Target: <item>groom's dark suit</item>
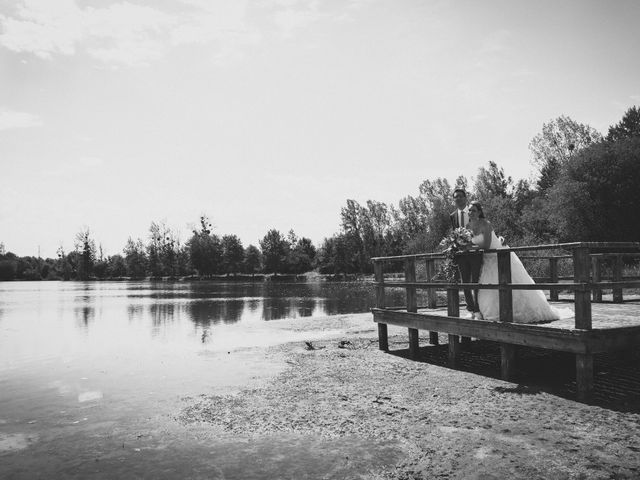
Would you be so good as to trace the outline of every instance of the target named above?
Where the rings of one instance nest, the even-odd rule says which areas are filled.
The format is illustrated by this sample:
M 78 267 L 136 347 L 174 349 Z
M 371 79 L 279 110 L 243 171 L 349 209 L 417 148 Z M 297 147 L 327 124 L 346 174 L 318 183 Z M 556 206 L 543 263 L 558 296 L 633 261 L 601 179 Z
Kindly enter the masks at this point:
M 472 253 L 466 253 L 457 257 L 457 264 L 460 278 L 463 283 L 477 283 L 479 280 L 482 261 L 482 254 L 477 251 Z M 464 289 L 464 293 L 466 304 L 466 309 L 471 312 L 480 312 L 477 300 L 478 296 L 478 290 Z M 455 229 L 461 226 L 458 211 L 457 209 L 450 214 L 451 228 Z M 468 221 L 468 212 L 465 212 L 465 225 Z

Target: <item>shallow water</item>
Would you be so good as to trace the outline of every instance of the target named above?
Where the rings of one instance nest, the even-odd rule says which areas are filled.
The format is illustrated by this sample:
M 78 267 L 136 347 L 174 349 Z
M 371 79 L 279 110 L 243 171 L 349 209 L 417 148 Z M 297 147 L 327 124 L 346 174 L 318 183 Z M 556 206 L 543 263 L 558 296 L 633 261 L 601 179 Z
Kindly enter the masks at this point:
M 104 478 L 144 477 L 155 478 L 174 478 L 183 456 L 193 459 L 185 464 L 184 478 L 218 478 L 212 472 L 214 462 L 227 478 L 242 478 L 244 462 L 225 464 L 229 456 L 198 462 L 184 450 L 204 452 L 203 440 L 180 426 L 173 419 L 184 397 L 234 392 L 253 379 L 273 375 L 286 366 L 263 355 L 255 348 L 308 338 L 310 333 L 268 328 L 270 321 L 369 311 L 375 298 L 372 286 L 359 283 L 227 284 L 204 282 L 191 283 L 113 282 L 0 282 L 0 478 L 85 478 L 89 476 Z M 304 441 L 295 449 L 290 439 L 280 441 L 286 450 L 305 449 Z M 229 439 L 215 446 L 208 440 L 211 451 L 226 451 Z M 266 446 L 248 445 L 247 455 Z M 402 302 L 403 297 L 391 295 L 389 302 Z M 284 460 L 279 468 L 296 469 Z M 316 332 L 319 337 L 331 332 Z

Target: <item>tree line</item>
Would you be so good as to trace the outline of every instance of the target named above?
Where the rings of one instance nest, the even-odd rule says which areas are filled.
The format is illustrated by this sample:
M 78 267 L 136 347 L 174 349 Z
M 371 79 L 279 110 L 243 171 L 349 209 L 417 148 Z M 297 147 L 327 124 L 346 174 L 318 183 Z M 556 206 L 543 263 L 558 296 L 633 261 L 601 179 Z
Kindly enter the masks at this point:
M 591 127 L 564 116 L 549 121 L 529 143 L 536 180 L 514 180 L 492 159 L 470 180 L 461 174 L 452 185 L 446 178 L 426 179 L 418 186 L 418 195 L 401 198 L 396 205 L 372 200 L 362 203 L 349 198 L 340 212 L 340 230 L 315 247 L 310 239 L 270 229 L 258 244 L 245 247 L 236 235 L 216 235 L 207 216 L 203 216 L 187 242 L 181 243 L 178 234 L 163 222 L 152 222 L 147 240 L 129 238 L 121 254 L 104 256 L 87 228 L 76 234 L 74 251 L 66 252 L 60 247 L 55 258 L 19 257 L 6 251 L 0 242 L 0 280 L 23 279 L 61 279 L 170 277 L 268 273 L 298 274 L 314 270 L 324 274 L 372 273 L 372 257 L 435 251 L 449 228 L 449 214 L 453 210 L 452 193 L 455 188 L 465 188 L 470 199 L 480 201 L 495 230 L 512 246 L 575 241 L 640 241 L 640 223 L 634 220 L 640 205 L 640 109 L 635 106 L 627 110 L 620 121 L 609 127 L 606 137 Z

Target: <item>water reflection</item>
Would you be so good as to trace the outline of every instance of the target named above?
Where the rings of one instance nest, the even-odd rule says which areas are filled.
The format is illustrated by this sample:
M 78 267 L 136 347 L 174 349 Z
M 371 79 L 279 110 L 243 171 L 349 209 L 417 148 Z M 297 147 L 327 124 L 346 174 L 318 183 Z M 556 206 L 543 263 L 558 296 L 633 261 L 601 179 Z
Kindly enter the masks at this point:
M 82 329 L 86 331 L 89 327 L 91 323 L 95 320 L 95 306 L 86 304 L 78 307 L 74 309 L 77 325 Z

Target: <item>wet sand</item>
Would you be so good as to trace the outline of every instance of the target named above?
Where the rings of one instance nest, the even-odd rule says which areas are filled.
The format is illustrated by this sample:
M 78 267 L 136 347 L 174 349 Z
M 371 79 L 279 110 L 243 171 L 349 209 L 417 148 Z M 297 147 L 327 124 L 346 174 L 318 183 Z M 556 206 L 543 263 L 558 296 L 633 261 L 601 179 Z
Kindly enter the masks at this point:
M 202 372 L 203 394 L 159 399 L 146 411 L 124 406 L 117 412 L 106 411 L 99 402 L 86 402 L 86 417 L 43 425 L 5 421 L 0 427 L 0 478 L 66 478 L 315 479 L 540 478 L 640 478 L 640 354 L 636 351 L 629 360 L 610 357 L 596 358 L 596 397 L 594 406 L 574 402 L 571 356 L 524 351 L 517 384 L 499 380 L 499 355 L 494 344 L 473 341 L 470 351 L 464 353 L 459 370 L 446 367 L 446 345 L 432 346 L 421 336 L 421 361 L 409 360 L 407 331 L 389 327 L 391 354 L 377 350 L 377 330 L 370 314 L 266 322 L 267 328 L 284 339 L 293 331 L 306 340 L 221 353 L 216 372 Z

